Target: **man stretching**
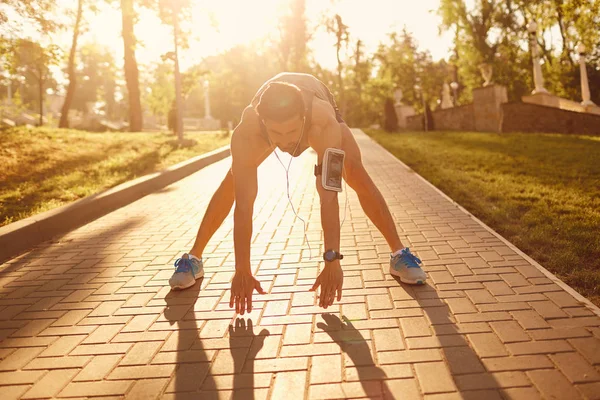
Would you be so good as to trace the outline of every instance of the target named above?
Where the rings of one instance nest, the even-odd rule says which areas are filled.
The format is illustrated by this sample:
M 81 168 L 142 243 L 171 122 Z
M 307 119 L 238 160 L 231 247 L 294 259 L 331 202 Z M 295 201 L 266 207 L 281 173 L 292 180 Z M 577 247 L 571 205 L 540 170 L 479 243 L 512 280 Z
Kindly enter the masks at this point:
M 350 130 L 343 120 L 330 91 L 324 84 L 312 75 L 296 73 L 282 73 L 266 81 L 243 112 L 241 122 L 234 130 L 231 141 L 232 167 L 210 201 L 192 249 L 175 262 L 176 270 L 169 282 L 172 289 L 183 289 L 191 286 L 204 274 L 201 256 L 207 243 L 229 213 L 235 200 L 234 227 L 235 272 L 231 287 L 230 307 L 235 307 L 237 313 L 251 312 L 253 291 L 265 294 L 259 282 L 252 274 L 250 256 L 254 204 L 258 191 L 257 168 L 277 147 L 295 158 L 310 147 L 317 153 L 316 186 L 320 198 L 322 227 L 324 232 L 324 267 L 310 291 L 314 291 L 320 286 L 319 306 L 326 308 L 333 304 L 335 297 L 340 302 L 342 294 L 343 274 L 341 266 L 338 193 L 341 189 L 341 177 L 336 176 L 336 160 L 346 182 L 357 194 L 363 210 L 385 238 L 391 250 L 390 273 L 407 284 L 424 284 L 426 275 L 419 265 L 421 261 L 404 247 L 398 235 L 395 224 L 384 199 L 363 166 L 360 150 Z

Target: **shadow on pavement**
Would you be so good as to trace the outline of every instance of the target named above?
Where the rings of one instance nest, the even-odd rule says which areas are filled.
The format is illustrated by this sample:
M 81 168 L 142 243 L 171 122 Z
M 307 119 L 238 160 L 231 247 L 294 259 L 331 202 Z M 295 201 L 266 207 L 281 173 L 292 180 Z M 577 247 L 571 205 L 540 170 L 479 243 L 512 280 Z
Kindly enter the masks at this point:
M 233 399 L 237 399 L 241 400 L 245 399 L 252 400 L 255 398 L 254 391 L 255 384 L 254 379 L 254 362 L 259 351 L 263 348 L 266 337 L 270 335 L 270 331 L 263 329 L 257 336 L 254 331 L 252 320 L 248 319 L 247 321 L 241 318 L 237 318 L 234 325 L 229 325 L 229 346 L 234 363 L 233 390 Z M 250 343 L 250 349 L 246 346 Z
M 58 290 L 78 290 L 78 285 L 85 286 L 86 282 L 94 278 L 90 274 L 97 273 L 97 269 L 105 269 L 101 262 L 112 255 L 102 252 L 103 248 L 119 240 L 124 232 L 133 231 L 143 222 L 143 218 L 131 218 L 113 226 L 85 234 L 79 237 L 70 237 L 71 232 L 56 237 L 37 246 L 28 252 L 8 261 L 4 264 L 0 264 L 0 295 L 4 299 L 22 299 L 28 297 L 39 299 L 44 297 L 44 293 L 49 297 L 55 297 Z M 85 282 L 81 281 L 81 275 L 90 276 Z
M 173 333 L 177 335 L 176 354 L 176 367 L 174 375 L 165 392 L 174 394 L 174 398 L 178 400 L 187 399 L 197 399 L 203 394 L 199 393 L 201 386 L 216 387 L 212 376 L 208 374 L 211 362 L 202 346 L 202 342 L 199 338 L 199 329 L 195 318 L 188 319 L 184 317 L 188 312 L 193 311 L 204 279 L 200 277 L 192 287 L 182 291 L 170 291 L 165 298 L 166 306 L 164 312 L 165 317 L 171 325 L 177 324 L 178 329 Z
M 429 379 L 420 383 L 425 395 L 446 391 L 455 390 L 462 396 L 466 398 L 472 398 L 501 399 L 500 385 L 491 373 L 487 372 L 481 361 L 480 357 L 470 345 L 466 337 L 467 334 L 489 333 L 490 329 L 482 330 L 473 325 L 463 324 L 460 328 L 448 305 L 433 286 L 427 284 L 420 286 L 408 285 L 400 282 L 399 278 L 393 277 L 408 295 L 407 300 L 416 300 L 419 306 L 427 317 L 433 340 L 427 344 L 418 344 L 419 336 L 414 332 L 411 336 L 415 344 L 414 349 L 441 349 L 443 357 L 441 361 L 431 361 L 429 371 L 424 369 L 421 376 L 428 377 L 435 375 L 437 379 L 433 381 Z M 423 368 L 424 363 L 416 363 L 415 369 Z M 410 337 L 405 340 L 411 349 Z M 481 327 L 486 324 L 477 324 Z M 449 371 L 450 376 L 444 372 Z M 403 318 L 399 318 L 401 324 Z M 417 375 L 421 372 L 417 370 Z
M 361 334 L 347 317 L 343 316 L 341 321 L 336 315 L 330 314 L 320 314 L 327 324 L 321 322 L 317 323 L 317 328 L 321 329 L 326 332 L 348 357 L 352 360 L 352 364 L 357 367 L 358 380 L 362 386 L 365 393 L 370 397 L 380 396 L 383 394 L 386 398 L 392 395 L 392 394 L 386 383 L 387 376 L 383 369 L 375 365 L 371 350 L 366 341 Z

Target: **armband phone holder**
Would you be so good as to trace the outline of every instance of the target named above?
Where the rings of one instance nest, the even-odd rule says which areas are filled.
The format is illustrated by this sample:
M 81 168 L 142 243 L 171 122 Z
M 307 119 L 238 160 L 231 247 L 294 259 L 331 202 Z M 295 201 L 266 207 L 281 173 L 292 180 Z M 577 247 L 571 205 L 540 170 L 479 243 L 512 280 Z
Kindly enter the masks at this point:
M 343 150 L 332 148 L 327 148 L 324 154 L 322 166 L 322 185 L 325 189 L 338 192 L 342 192 L 342 179 L 345 153 Z

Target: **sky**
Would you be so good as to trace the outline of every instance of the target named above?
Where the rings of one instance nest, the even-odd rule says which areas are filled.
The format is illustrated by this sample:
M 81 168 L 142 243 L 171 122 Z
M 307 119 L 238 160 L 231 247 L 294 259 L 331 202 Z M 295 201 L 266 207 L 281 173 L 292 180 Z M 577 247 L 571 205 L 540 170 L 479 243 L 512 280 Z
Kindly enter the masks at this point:
M 375 51 L 379 43 L 386 40 L 388 32 L 401 31 L 404 26 L 414 34 L 421 50 L 429 50 L 435 60 L 448 57 L 452 40 L 450 32 L 438 36 L 439 17 L 435 13 L 440 0 L 339 0 L 335 1 L 321 0 L 306 0 L 306 13 L 309 29 L 317 24 L 323 11 L 329 15 L 340 14 L 344 22 L 349 28 L 351 40 L 362 39 L 367 52 Z M 246 43 L 266 37 L 276 37 L 278 18 L 285 9 L 287 0 L 199 0 L 193 9 L 190 48 L 181 53 L 181 65 L 183 70 L 199 61 L 204 57 L 221 52 L 235 45 Z M 135 33 L 143 45 L 135 52 L 140 64 L 149 64 L 159 60 L 161 55 L 173 49 L 172 29 L 162 24 L 151 12 L 141 14 Z M 117 60 L 122 61 L 121 17 L 119 9 L 103 6 L 101 12 L 89 20 L 89 29 L 81 41 L 94 40 L 113 49 Z M 315 34 L 310 44 L 316 61 L 326 68 L 334 69 L 336 64 L 334 44 L 336 38 L 320 29 Z M 63 6 L 75 8 L 76 0 L 59 0 Z M 66 32 L 60 41 L 70 44 L 70 36 Z

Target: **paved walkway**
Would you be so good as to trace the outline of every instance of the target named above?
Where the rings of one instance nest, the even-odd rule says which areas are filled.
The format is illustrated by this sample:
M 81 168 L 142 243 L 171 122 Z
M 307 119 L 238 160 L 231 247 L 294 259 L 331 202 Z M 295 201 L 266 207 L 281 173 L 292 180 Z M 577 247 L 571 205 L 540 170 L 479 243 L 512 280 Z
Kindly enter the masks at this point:
M 290 174 L 292 201 L 305 221 L 313 258 L 303 241 L 303 225 L 288 206 L 283 169 L 275 158 L 269 158 L 259 171 L 260 186 L 254 223 L 253 264 L 269 295 L 255 297 L 255 311 L 239 320 L 228 306 L 230 281 L 234 273 L 231 214 L 207 248 L 206 277 L 189 290 L 170 294 L 168 284 L 174 258 L 190 247 L 207 202 L 229 167 L 230 159 L 219 162 L 183 180 L 66 235 L 57 242 L 48 243 L 0 267 L 0 399 L 66 397 L 205 399 L 209 398 L 302 399 L 306 398 L 491 399 L 581 398 L 600 399 L 600 318 L 516 251 L 361 133 L 356 132 L 366 166 L 388 201 L 404 241 L 423 259 L 430 277 L 428 285 L 419 288 L 400 284 L 388 274 L 388 249 L 382 237 L 365 216 L 353 191 L 348 191 L 346 216 L 342 229 L 345 277 L 343 299 L 325 312 L 316 305 L 315 295 L 308 291 L 318 273 L 321 236 L 318 199 L 311 174 L 315 155 L 308 152 L 292 163 Z

